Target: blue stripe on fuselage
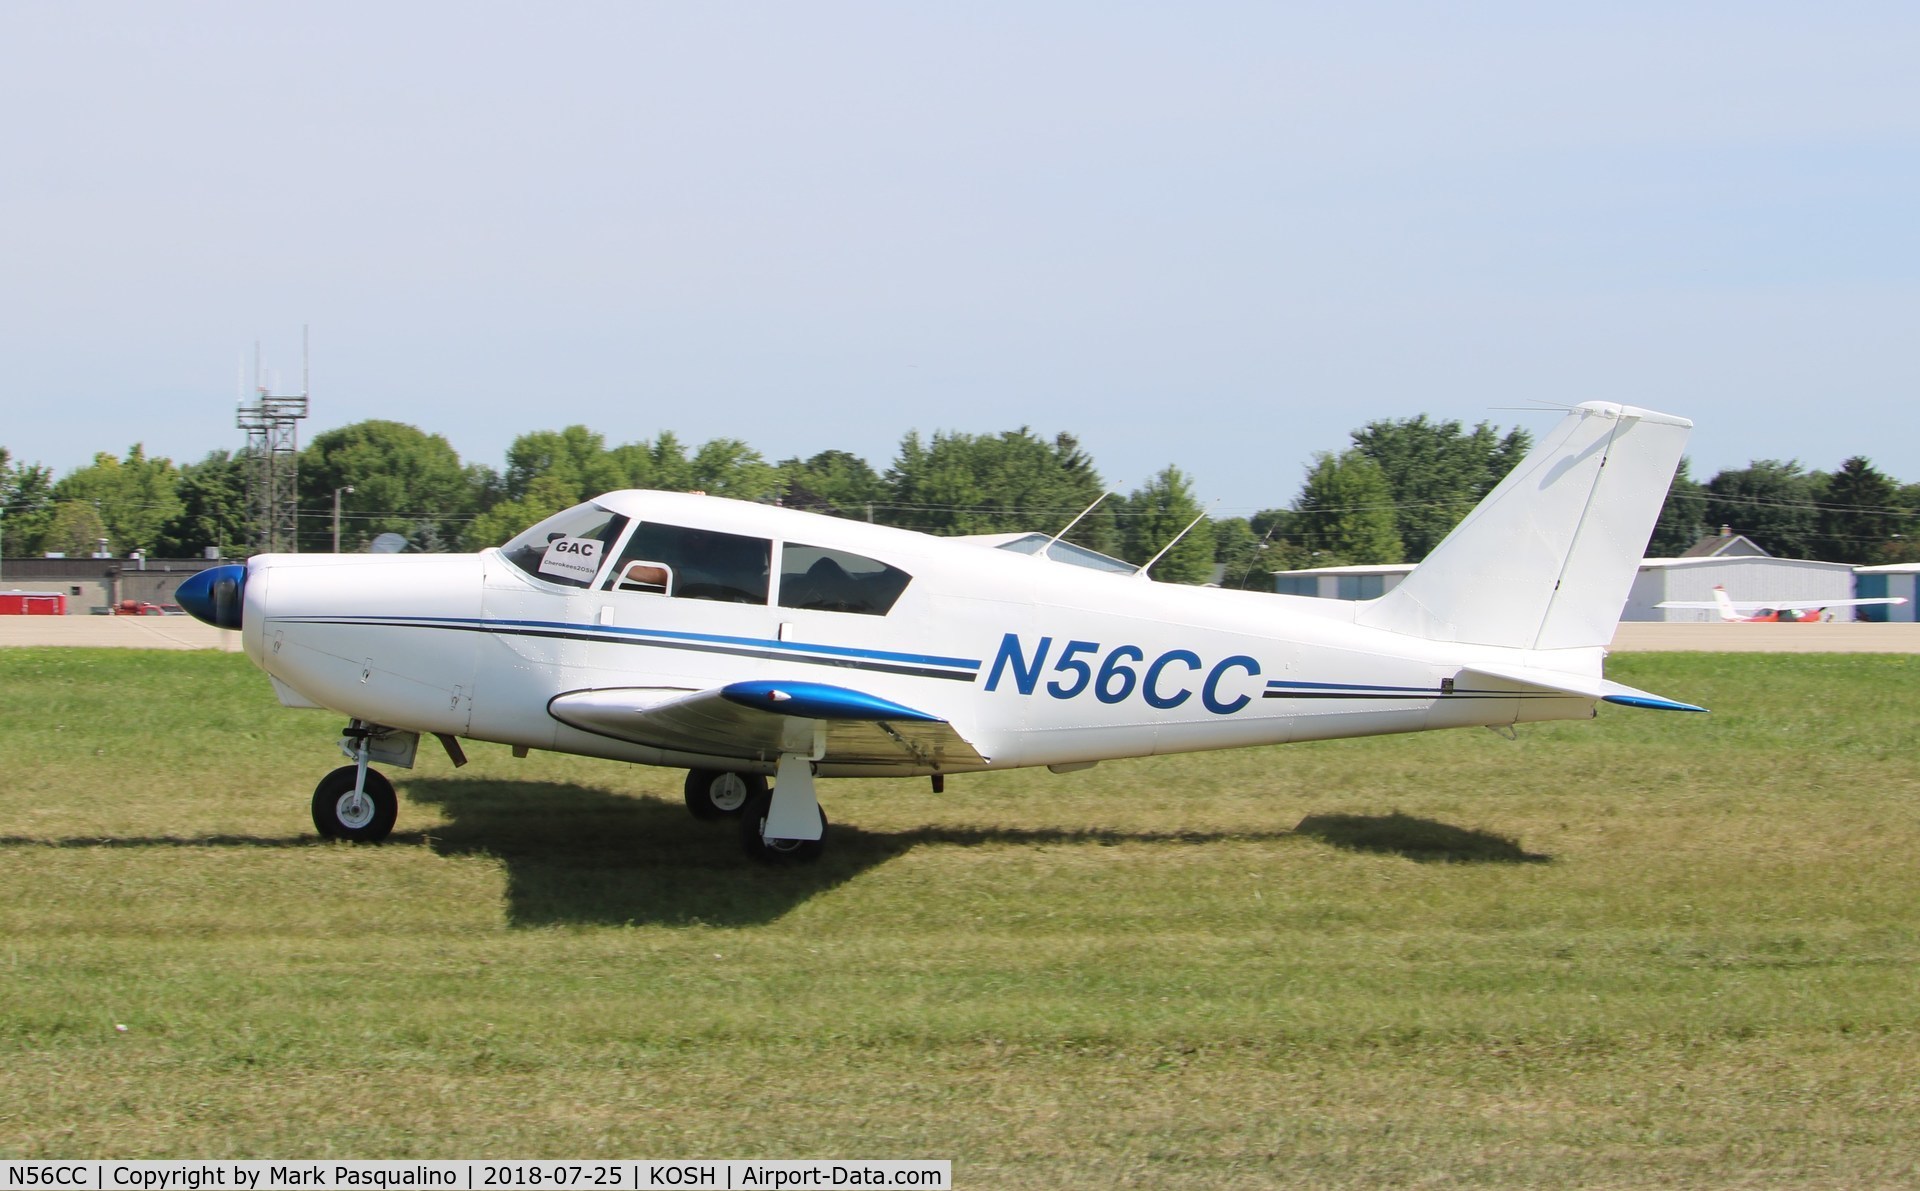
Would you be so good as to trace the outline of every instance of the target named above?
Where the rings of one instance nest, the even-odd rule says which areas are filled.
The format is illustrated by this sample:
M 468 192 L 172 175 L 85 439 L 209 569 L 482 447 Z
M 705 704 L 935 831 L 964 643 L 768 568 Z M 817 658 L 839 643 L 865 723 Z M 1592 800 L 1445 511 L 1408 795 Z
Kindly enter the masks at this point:
M 375 627 L 420 628 L 483 633 L 488 635 L 540 637 L 709 652 L 967 681 L 974 679 L 982 663 L 978 660 L 690 632 L 528 620 L 492 620 L 483 618 L 386 616 L 378 617 L 295 616 L 271 618 L 286 623 L 357 625 Z

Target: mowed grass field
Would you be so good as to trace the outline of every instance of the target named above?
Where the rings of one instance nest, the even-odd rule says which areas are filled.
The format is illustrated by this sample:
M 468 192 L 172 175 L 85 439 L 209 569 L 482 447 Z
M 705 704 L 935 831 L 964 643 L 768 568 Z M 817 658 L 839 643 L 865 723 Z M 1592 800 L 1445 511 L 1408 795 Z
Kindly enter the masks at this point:
M 1901 655 L 1617 655 L 1612 677 L 1715 709 L 1710 717 L 1603 708 L 1596 722 L 1521 727 L 1517 741 L 1476 730 L 1105 764 L 1089 772 L 960 776 L 936 796 L 925 781 L 822 782 L 833 829 L 827 858 L 810 869 L 763 869 L 741 858 L 731 830 L 686 815 L 677 773 L 473 745 L 459 772 L 428 741 L 416 771 L 392 771 L 403 797 L 397 835 L 383 847 L 320 843 L 307 816 L 313 782 L 339 762 L 334 715 L 282 710 L 244 657 L 127 651 L 0 650 L 0 1151 L 10 1157 L 951 1157 L 959 1187 L 1578 1186 L 1914 1186 L 1920 1172 L 1920 659 Z

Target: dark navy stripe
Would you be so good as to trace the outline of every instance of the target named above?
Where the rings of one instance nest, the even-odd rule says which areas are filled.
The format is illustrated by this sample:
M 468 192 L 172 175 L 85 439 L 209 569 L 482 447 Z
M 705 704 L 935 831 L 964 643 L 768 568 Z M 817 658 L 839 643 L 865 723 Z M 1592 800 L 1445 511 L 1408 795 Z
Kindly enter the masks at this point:
M 1274 679 L 1266 684 L 1270 694 L 1281 688 L 1318 692 L 1349 691 L 1377 694 L 1388 692 L 1401 692 L 1419 695 L 1436 695 L 1442 693 L 1438 688 L 1387 686 L 1375 684 L 1350 684 L 1342 683 L 1291 681 Z
M 1390 687 L 1369 689 L 1298 689 L 1282 690 L 1268 689 L 1262 696 L 1268 699 L 1399 700 L 1423 698 L 1437 699 L 1484 698 L 1503 699 L 1582 698 L 1572 692 L 1550 691 L 1507 691 L 1456 689 L 1450 692 L 1434 688 L 1410 688 Z M 1309 684 L 1289 683 L 1288 687 L 1305 687 Z M 1327 688 L 1335 688 L 1340 684 L 1327 684 Z

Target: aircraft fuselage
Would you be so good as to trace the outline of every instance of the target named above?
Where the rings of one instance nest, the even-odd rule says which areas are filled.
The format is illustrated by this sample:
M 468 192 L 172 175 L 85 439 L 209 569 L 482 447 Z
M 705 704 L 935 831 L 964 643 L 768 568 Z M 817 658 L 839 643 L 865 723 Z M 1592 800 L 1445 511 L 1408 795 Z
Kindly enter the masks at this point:
M 289 698 L 394 728 L 651 764 L 773 772 L 778 757 L 702 753 L 620 739 L 570 724 L 549 711 L 556 694 L 588 691 L 695 692 L 747 680 L 845 684 L 909 707 L 935 709 L 978 749 L 978 759 L 900 756 L 893 762 L 821 763 L 822 776 L 909 774 L 1037 765 L 1071 766 L 1108 758 L 1591 715 L 1592 699 L 1454 684 L 1463 665 L 1508 659 L 1518 651 L 1423 641 L 1351 624 L 1352 605 L 1269 594 L 1193 588 L 1083 570 L 1029 555 L 775 509 L 654 493 L 632 493 L 634 519 L 671 518 L 677 526 L 765 535 L 775 557 L 790 539 L 860 553 L 912 576 L 884 616 L 783 606 L 777 584 L 762 603 L 742 603 L 610 588 L 604 563 L 591 587 L 563 587 L 514 564 L 499 550 L 470 555 L 264 555 L 251 561 L 245 590 L 244 648 Z

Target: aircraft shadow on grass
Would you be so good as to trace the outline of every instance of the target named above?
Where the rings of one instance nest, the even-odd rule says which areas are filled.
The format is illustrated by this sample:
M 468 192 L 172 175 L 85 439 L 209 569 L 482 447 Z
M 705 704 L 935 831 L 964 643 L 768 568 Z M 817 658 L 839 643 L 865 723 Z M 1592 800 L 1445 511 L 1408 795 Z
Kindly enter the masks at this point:
M 484 855 L 500 859 L 508 872 L 508 912 L 513 925 L 591 924 L 746 925 L 773 921 L 807 900 L 917 847 L 926 846 L 1159 843 L 1188 844 L 1309 837 L 1343 849 L 1396 854 L 1413 860 L 1464 863 L 1543 863 L 1550 857 L 1526 852 L 1504 837 L 1410 816 L 1310 816 L 1291 832 L 1155 832 L 1057 829 L 929 827 L 882 833 L 844 824 L 832 826 L 833 847 L 812 864 L 792 866 L 770 882 L 743 853 L 735 822 L 695 823 L 678 803 L 631 797 L 572 784 L 416 780 L 406 785 L 409 800 L 439 807 L 451 820 L 426 841 L 442 855 Z
M 1307 816 L 1295 829 L 1297 833 L 1345 850 L 1396 855 L 1420 862 L 1463 863 L 1548 863 L 1550 855 L 1527 852 L 1513 839 L 1491 833 L 1463 828 L 1434 820 L 1395 813 L 1383 816 L 1331 814 Z
M 200 836 L 85 836 L 58 838 L 15 836 L 0 836 L 0 848 L 24 848 L 46 847 L 67 849 L 206 848 L 257 848 L 282 849 L 318 846 L 327 842 L 312 833 L 301 836 L 272 837 L 231 834 L 219 834 Z M 416 835 L 412 842 L 424 842 L 424 837 Z M 404 836 L 395 835 L 394 840 L 404 842 Z
M 743 853 L 736 822 L 696 823 L 680 804 L 562 783 L 485 781 L 455 778 L 405 782 L 407 800 L 442 810 L 449 822 L 428 832 L 396 832 L 386 846 L 424 846 L 443 856 L 482 856 L 499 860 L 507 870 L 507 913 L 511 925 L 751 925 L 769 922 L 866 871 L 921 846 L 978 847 L 992 845 L 1271 842 L 1304 836 L 1344 850 L 1395 855 L 1422 862 L 1481 863 L 1545 863 L 1550 857 L 1525 851 L 1505 837 L 1411 816 L 1312 815 L 1294 829 L 1265 832 L 1149 832 L 1102 829 L 931 827 L 881 833 L 841 823 L 831 828 L 834 844 L 817 862 L 789 867 L 773 880 Z M 123 848 L 293 848 L 335 846 L 313 834 L 281 837 L 227 835 L 45 838 L 0 837 L 0 847 Z
M 450 821 L 429 833 L 428 844 L 441 855 L 483 855 L 499 859 L 507 869 L 509 918 L 514 925 L 590 924 L 743 925 L 772 922 L 811 898 L 917 847 L 1147 842 L 1186 843 L 1289 837 L 1291 832 L 1254 833 L 1136 832 L 1103 830 L 931 827 L 883 833 L 845 824 L 831 825 L 832 847 L 815 862 L 788 867 L 774 879 L 743 853 L 737 821 L 695 822 L 680 803 L 633 797 L 571 784 L 448 780 L 413 780 L 404 786 L 408 801 L 440 808 Z

